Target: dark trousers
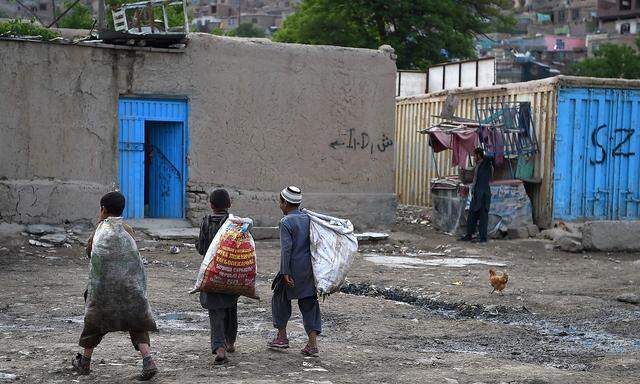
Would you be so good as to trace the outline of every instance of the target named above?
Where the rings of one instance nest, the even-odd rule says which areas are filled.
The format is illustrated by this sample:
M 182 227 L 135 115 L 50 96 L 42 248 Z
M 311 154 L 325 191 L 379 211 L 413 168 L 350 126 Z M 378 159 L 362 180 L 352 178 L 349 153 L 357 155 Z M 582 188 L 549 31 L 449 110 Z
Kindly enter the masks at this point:
M 478 237 L 480 241 L 487 241 L 488 221 L 488 209 L 484 207 L 479 208 L 481 209 L 475 211 L 471 210 L 469 211 L 469 215 L 467 223 L 467 235 L 472 236 L 476 231 L 476 227 L 479 221 L 478 231 L 480 236 Z
M 275 287 L 272 302 L 272 308 L 273 324 L 276 329 L 285 329 L 291 316 L 292 311 L 291 300 L 288 299 L 284 283 L 280 282 Z M 319 335 L 321 332 L 321 320 L 320 307 L 316 296 L 298 299 L 298 305 L 303 318 L 303 324 L 307 335 L 312 331 L 316 331 Z
M 79 342 L 79 346 L 86 348 L 93 348 L 97 347 L 106 333 L 102 333 L 85 325 L 81 334 Z M 138 332 L 130 331 L 129 333 L 132 344 L 135 350 L 139 350 L 138 345 L 143 343 L 150 345 L 149 333 L 145 331 L 143 332 Z
M 216 309 L 208 309 L 211 329 L 211 345 L 212 351 L 214 354 L 219 347 L 225 347 L 225 343 L 234 344 L 236 340 L 238 327 L 237 312 L 237 304 L 231 307 Z

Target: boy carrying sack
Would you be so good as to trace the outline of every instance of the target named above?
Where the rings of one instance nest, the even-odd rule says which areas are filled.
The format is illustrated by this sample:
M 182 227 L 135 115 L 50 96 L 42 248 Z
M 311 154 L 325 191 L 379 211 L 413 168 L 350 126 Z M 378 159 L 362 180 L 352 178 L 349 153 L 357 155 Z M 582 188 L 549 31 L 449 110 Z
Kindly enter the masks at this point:
M 202 307 L 208 310 L 211 329 L 211 352 L 215 354 L 214 365 L 220 365 L 229 362 L 226 353 L 234 353 L 238 327 L 237 310 L 237 303 L 239 295 L 257 298 L 255 291 L 256 264 L 255 257 L 255 246 L 248 230 L 252 220 L 236 218 L 228 213 L 231 203 L 228 192 L 222 188 L 211 192 L 210 203 L 213 213 L 204 217 L 196 247 L 203 259 L 195 286 L 191 293 L 200 292 L 200 302 Z
M 84 325 L 79 344 L 84 350 L 83 354 L 78 353 L 72 361 L 73 368 L 81 375 L 89 374 L 91 358 L 94 349 L 108 332 L 128 331 L 134 348 L 140 352 L 143 358 L 142 372 L 139 378 L 143 380 L 149 380 L 159 371 L 151 355 L 148 331 L 158 331 L 146 296 L 146 274 L 135 241 L 132 236 L 133 230 L 124 223 L 121 216 L 125 206 L 125 197 L 119 192 L 111 192 L 101 197 L 99 224 L 89 241 L 87 250 L 91 260 L 88 288 L 85 294 L 85 310 Z

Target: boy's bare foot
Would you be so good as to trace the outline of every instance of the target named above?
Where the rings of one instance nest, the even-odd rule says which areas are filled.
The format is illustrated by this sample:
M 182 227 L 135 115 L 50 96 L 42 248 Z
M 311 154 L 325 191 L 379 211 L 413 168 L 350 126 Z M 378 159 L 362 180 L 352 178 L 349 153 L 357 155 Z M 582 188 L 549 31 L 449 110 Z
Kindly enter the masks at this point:
M 216 357 L 215 357 L 214 361 L 214 365 L 220 365 L 224 364 L 228 362 L 228 358 L 226 356 L 226 352 L 225 347 L 219 347 L 215 352 Z

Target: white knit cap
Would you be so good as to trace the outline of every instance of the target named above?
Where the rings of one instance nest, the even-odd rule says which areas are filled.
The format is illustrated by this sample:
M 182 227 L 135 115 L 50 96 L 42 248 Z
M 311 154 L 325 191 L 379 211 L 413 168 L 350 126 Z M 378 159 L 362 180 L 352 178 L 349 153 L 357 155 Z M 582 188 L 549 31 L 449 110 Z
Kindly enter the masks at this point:
M 281 191 L 281 197 L 286 201 L 294 205 L 301 204 L 302 200 L 302 193 L 300 189 L 298 187 L 294 186 L 290 186 L 285 188 Z

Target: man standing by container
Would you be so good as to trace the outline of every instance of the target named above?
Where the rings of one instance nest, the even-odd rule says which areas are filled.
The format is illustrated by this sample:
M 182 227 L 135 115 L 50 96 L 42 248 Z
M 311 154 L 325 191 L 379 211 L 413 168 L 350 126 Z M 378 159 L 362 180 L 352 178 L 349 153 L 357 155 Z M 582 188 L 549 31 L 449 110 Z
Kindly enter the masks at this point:
M 479 147 L 474 150 L 474 160 L 475 162 L 473 183 L 470 189 L 472 194 L 472 198 L 469 210 L 467 225 L 467 234 L 460 239 L 463 241 L 471 241 L 476 229 L 477 224 L 479 220 L 478 230 L 479 234 L 477 241 L 481 243 L 487 243 L 488 220 L 488 216 L 491 200 L 491 192 L 489 182 L 491 181 L 493 170 L 493 158 L 485 155 L 483 149 Z
M 291 185 L 280 192 L 280 208 L 285 216 L 280 222 L 280 234 L 281 258 L 280 269 L 272 285 L 273 292 L 272 309 L 273 323 L 278 332 L 277 337 L 268 344 L 269 348 L 280 349 L 289 348 L 289 344 L 286 327 L 291 315 L 291 299 L 297 299 L 299 308 L 302 314 L 304 327 L 309 339 L 307 345 L 300 352 L 306 356 L 318 356 L 318 351 L 316 338 L 321 332 L 320 308 L 317 298 L 311 258 L 309 230 L 310 220 L 307 214 L 300 212 L 299 207 L 302 202 L 302 194 L 299 188 Z

